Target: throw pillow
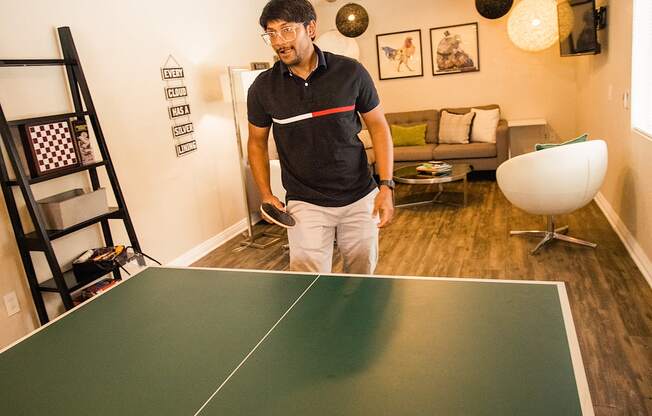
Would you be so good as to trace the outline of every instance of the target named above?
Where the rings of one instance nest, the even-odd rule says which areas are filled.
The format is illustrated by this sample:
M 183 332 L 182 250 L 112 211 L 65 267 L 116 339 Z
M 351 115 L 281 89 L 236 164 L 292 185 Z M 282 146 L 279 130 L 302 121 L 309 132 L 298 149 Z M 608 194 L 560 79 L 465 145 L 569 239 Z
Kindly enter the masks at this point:
M 390 125 L 393 144 L 397 147 L 404 146 L 421 146 L 426 144 L 425 140 L 426 124 L 420 124 L 412 126 Z
M 588 140 L 588 133 L 585 133 L 573 139 L 560 143 L 551 143 L 539 144 L 535 144 L 535 151 L 538 151 L 556 147 L 571 144 L 584 142 Z
M 500 117 L 500 112 L 499 108 L 488 110 L 473 108 L 472 107 L 471 112 L 475 113 L 475 119 L 474 117 L 471 133 L 471 142 L 496 143 L 496 129 L 498 125 Z
M 373 147 L 373 143 L 369 132 L 367 129 L 362 129 L 358 134 L 358 138 L 363 142 L 364 146 L 365 149 L 369 149 Z
M 469 135 L 472 123 L 476 113 L 472 112 L 464 114 L 454 114 L 447 111 L 442 111 L 441 113 L 439 133 L 439 143 L 454 144 L 465 144 L 469 143 Z

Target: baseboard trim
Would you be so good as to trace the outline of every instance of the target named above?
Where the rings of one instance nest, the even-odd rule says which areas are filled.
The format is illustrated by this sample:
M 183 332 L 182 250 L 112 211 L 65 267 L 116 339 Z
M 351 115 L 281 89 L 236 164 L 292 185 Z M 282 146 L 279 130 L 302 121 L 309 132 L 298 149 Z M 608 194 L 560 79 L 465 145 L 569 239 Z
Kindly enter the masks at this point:
M 196 261 L 200 259 L 212 251 L 247 229 L 247 219 L 245 218 L 232 225 L 217 235 L 196 246 L 185 253 L 166 264 L 168 266 L 183 267 L 187 267 Z
M 610 224 L 617 234 L 629 253 L 631 257 L 639 269 L 650 286 L 652 288 L 652 262 L 646 254 L 636 239 L 627 228 L 613 208 L 601 192 L 596 195 L 594 200 L 605 216 Z

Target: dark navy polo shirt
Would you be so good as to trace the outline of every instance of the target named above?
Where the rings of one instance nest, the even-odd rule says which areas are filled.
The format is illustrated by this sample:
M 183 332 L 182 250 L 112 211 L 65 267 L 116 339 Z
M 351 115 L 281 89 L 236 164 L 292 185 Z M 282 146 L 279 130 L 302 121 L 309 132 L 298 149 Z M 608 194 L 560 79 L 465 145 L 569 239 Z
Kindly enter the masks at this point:
M 286 199 L 303 201 L 322 206 L 333 207 L 345 206 L 359 200 L 376 187 L 369 168 L 364 146 L 357 136 L 361 129 L 359 114 L 371 111 L 379 105 L 379 98 L 370 75 L 360 63 L 350 58 L 321 51 L 315 46 L 318 57 L 318 66 L 305 81 L 292 73 L 280 60 L 271 68 L 258 76 L 248 91 L 248 119 L 254 126 L 265 127 L 273 125 L 273 134 L 280 160 L 283 186 L 286 190 Z

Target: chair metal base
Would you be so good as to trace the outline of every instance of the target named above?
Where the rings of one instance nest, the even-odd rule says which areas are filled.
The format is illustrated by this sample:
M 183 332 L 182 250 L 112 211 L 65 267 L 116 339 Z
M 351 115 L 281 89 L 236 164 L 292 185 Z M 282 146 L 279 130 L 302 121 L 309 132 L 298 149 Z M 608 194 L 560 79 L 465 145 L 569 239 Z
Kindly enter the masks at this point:
M 510 236 L 516 235 L 530 237 L 542 237 L 542 239 L 530 254 L 536 254 L 541 248 L 555 240 L 559 240 L 571 243 L 585 246 L 593 248 L 597 248 L 597 244 L 565 235 L 568 231 L 568 226 L 566 226 L 555 228 L 554 220 L 553 216 L 547 216 L 547 231 L 510 231 Z

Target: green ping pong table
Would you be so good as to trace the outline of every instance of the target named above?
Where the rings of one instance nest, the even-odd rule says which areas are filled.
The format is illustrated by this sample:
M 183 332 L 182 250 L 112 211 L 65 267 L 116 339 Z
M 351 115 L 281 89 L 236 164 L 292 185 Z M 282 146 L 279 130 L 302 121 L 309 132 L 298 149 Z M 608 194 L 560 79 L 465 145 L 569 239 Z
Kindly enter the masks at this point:
M 150 267 L 67 313 L 0 352 L 0 415 L 183 415 L 315 415 L 528 415 L 594 415 L 564 283 L 548 282 L 380 276 L 346 276 L 216 269 Z

